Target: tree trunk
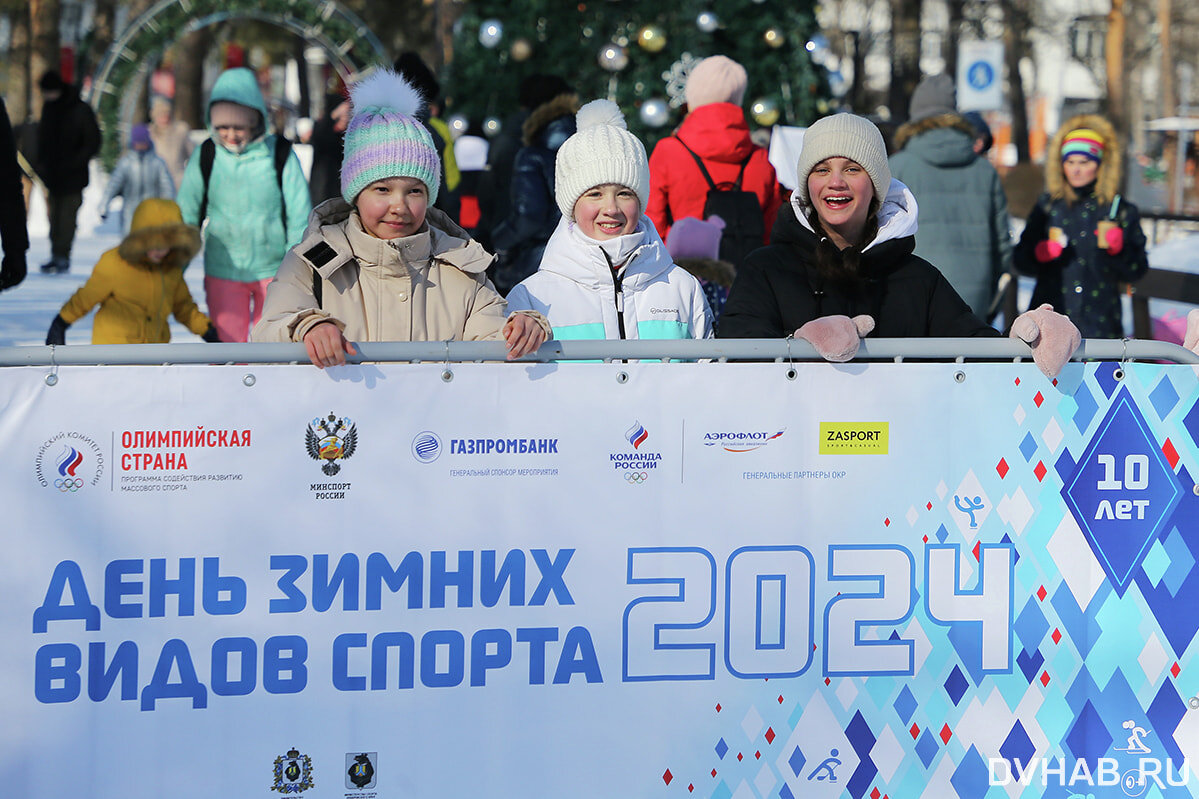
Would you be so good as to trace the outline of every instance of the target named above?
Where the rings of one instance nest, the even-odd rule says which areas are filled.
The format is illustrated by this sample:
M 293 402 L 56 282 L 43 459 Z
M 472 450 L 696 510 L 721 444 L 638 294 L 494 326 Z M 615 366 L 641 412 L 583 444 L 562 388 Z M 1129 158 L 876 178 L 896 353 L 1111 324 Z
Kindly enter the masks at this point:
M 31 76 L 30 67 L 31 44 L 29 6 L 24 6 L 19 10 L 12 12 L 10 18 L 12 26 L 8 69 L 4 97 L 11 123 L 15 126 L 34 118 L 32 88 L 35 81 Z
M 176 61 L 176 82 L 175 115 L 186 122 L 194 129 L 201 129 L 205 127 L 205 119 L 203 103 L 203 63 L 211 43 L 211 28 L 204 28 L 184 36 L 178 43 L 178 57 Z
M 920 69 L 919 65 L 921 37 L 920 21 L 922 0 L 890 0 L 892 19 L 892 47 L 891 76 L 888 100 L 892 120 L 896 123 L 906 121 L 910 98 L 920 78 Z
M 1112 0 L 1111 9 L 1108 14 L 1108 27 L 1105 42 L 1105 56 L 1108 100 L 1107 109 L 1109 119 L 1127 141 L 1127 112 L 1125 98 L 1124 54 L 1125 30 L 1124 0 Z
M 115 20 L 118 0 L 95 0 L 94 13 L 87 51 L 78 54 L 80 74 L 94 74 L 102 62 L 115 37 Z
M 948 19 L 946 35 L 943 41 L 942 54 L 945 61 L 945 74 L 957 80 L 958 52 L 963 21 L 965 0 L 947 0 Z
M 1027 99 L 1024 89 L 1020 65 L 1027 52 L 1027 39 L 1028 21 L 1025 15 L 1009 0 L 1004 0 L 1002 6 L 1005 20 L 1004 37 L 1012 121 L 1012 140 L 1017 150 L 1017 163 L 1031 163 L 1027 106 Z
M 59 18 L 61 9 L 59 0 L 30 0 L 30 74 L 35 84 L 47 70 L 60 70 Z M 40 91 L 36 95 L 34 107 L 36 116 L 40 118 L 42 99 Z

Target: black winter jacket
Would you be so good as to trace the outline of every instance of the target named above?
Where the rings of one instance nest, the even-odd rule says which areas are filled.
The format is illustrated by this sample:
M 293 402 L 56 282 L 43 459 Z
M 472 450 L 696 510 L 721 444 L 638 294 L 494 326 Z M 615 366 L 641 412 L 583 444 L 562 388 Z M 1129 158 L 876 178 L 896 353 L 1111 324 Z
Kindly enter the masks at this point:
M 81 191 L 89 182 L 88 163 L 100 150 L 100 131 L 93 111 L 79 96 L 75 87 L 67 85 L 60 97 L 44 104 L 38 128 L 37 171 L 50 193 L 65 193 Z
M 872 337 L 882 338 L 996 336 L 1001 334 L 977 317 L 936 268 L 913 254 L 916 239 L 909 233 L 890 238 L 895 228 L 884 224 L 876 241 L 862 253 L 860 264 L 868 282 L 863 296 L 851 296 L 837 286 L 827 285 L 814 266 L 818 236 L 797 217 L 793 204 L 780 209 L 770 245 L 751 253 L 738 271 L 719 323 L 720 338 L 778 338 L 788 336 L 808 321 L 824 316 L 869 314 L 877 322 Z M 890 204 L 898 188 L 910 198 L 910 193 L 896 181 L 887 199 Z M 915 231 L 914 218 L 906 230 Z

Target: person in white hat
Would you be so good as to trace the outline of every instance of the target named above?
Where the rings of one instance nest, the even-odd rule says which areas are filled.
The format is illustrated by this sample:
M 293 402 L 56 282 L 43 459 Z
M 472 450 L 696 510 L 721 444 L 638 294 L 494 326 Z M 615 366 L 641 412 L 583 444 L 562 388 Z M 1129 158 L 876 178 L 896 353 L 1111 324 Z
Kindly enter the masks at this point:
M 818 119 L 806 132 L 796 168 L 800 186 L 778 217 L 771 245 L 753 253 L 738 272 L 719 324 L 721 338 L 779 338 L 792 335 L 807 340 L 827 361 L 848 361 L 857 353 L 861 337 L 871 333 L 883 338 L 999 336 L 999 332 L 975 315 L 935 266 L 914 254 L 918 210 L 915 198 L 903 183 L 892 179 L 882 135 L 871 121 L 848 113 Z M 1047 375 L 1057 376 L 1081 341 L 1078 328 L 1046 304 L 1015 319 L 1011 334 L 1030 344 L 1036 365 Z
M 648 161 L 643 144 L 629 132 L 621 110 L 609 100 L 594 100 L 577 112 L 577 132 L 559 147 L 555 162 L 555 197 L 562 216 L 547 245 L 538 270 L 512 289 L 507 298 L 510 308 L 535 310 L 547 316 L 557 339 L 658 339 L 711 338 L 713 318 L 700 284 L 691 274 L 674 264 L 653 224 L 644 213 L 649 187 Z

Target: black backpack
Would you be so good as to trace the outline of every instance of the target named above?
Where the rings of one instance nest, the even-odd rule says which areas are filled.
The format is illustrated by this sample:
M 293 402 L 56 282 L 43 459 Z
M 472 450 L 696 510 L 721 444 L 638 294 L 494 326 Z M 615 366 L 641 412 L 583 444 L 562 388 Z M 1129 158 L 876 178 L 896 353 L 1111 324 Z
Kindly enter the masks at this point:
M 215 156 L 215 141 L 211 138 L 206 138 L 200 146 L 200 167 L 203 180 L 203 192 L 199 209 L 198 224 L 202 224 L 207 215 L 209 182 L 213 167 Z M 274 163 L 278 187 L 280 192 L 281 212 L 284 229 L 286 236 L 287 222 L 286 197 L 282 187 L 283 181 L 283 172 L 292 149 L 292 143 L 284 136 L 278 134 L 274 151 Z
M 720 217 L 725 223 L 720 242 L 720 258 L 738 268 L 748 253 L 763 246 L 765 230 L 764 215 L 756 194 L 742 189 L 742 181 L 744 172 L 753 152 L 742 161 L 736 180 L 732 183 L 715 184 L 701 158 L 676 136 L 680 143 L 694 159 L 709 187 L 703 211 L 704 220 L 713 215 Z

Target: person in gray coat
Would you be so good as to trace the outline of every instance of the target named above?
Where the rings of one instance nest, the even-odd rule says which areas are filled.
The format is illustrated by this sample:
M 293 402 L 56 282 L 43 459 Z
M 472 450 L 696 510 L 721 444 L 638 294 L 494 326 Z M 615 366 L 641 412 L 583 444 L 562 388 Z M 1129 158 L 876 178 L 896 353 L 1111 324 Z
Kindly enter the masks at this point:
M 890 159 L 891 174 L 910 188 L 919 203 L 919 230 L 914 253 L 935 265 L 979 317 L 988 318 L 1001 274 L 1012 269 L 1012 246 L 1006 197 L 999 177 L 993 166 L 974 149 L 977 132 L 970 122 L 956 111 L 955 83 L 946 74 L 926 77 L 917 85 L 910 102 L 910 119 L 895 132 L 895 144 L 897 151 Z
M 148 127 L 143 124 L 133 125 L 130 136 L 129 149 L 120 159 L 110 176 L 100 203 L 101 218 L 106 220 L 111 202 L 117 196 L 123 197 L 123 230 L 128 233 L 134 212 L 143 199 L 153 198 L 174 199 L 176 195 L 176 187 L 167 164 L 155 151 Z

